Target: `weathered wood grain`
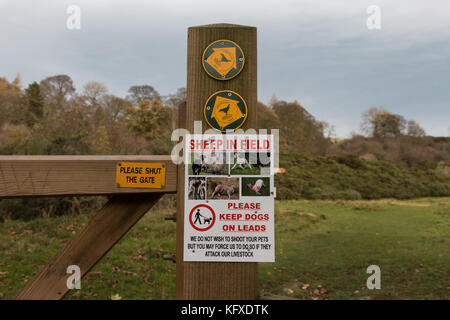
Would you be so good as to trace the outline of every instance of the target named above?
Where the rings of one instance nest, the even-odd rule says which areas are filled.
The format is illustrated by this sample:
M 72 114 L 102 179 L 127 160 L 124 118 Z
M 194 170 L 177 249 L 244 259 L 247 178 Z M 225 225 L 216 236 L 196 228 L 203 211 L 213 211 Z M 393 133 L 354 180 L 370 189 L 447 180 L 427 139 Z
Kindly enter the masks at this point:
M 176 270 L 176 299 L 183 299 L 184 294 L 183 290 L 184 286 L 183 278 L 184 280 L 184 263 L 183 259 L 184 239 L 184 199 L 185 193 L 184 189 L 185 179 L 185 167 L 183 164 L 178 166 L 177 173 L 177 183 L 181 187 L 177 189 L 176 200 L 177 209 L 176 216 L 176 250 L 175 254 Z M 181 128 L 186 129 L 186 101 L 178 106 L 178 127 Z
M 192 134 L 194 126 L 194 121 L 203 121 L 203 131 L 210 129 L 203 117 L 203 106 L 210 95 L 216 91 L 229 89 L 236 92 L 244 98 L 248 107 L 248 117 L 243 129 L 257 128 L 257 32 L 255 27 L 226 24 L 204 25 L 188 28 L 187 79 L 187 104 L 185 114 L 185 126 Z M 177 195 L 177 252 L 176 256 L 177 268 L 177 281 L 176 298 L 181 299 L 256 299 L 258 295 L 257 263 L 233 263 L 183 262 L 184 190 L 181 183 Z M 221 39 L 227 39 L 235 42 L 243 49 L 246 60 L 245 65 L 241 73 L 231 80 L 221 81 L 209 77 L 203 69 L 201 59 L 204 49 L 212 42 Z M 179 183 L 184 182 L 184 170 L 179 168 Z
M 161 192 L 172 193 L 176 192 L 176 165 L 171 161 L 170 156 L 158 156 L 152 155 L 150 156 L 0 156 L 0 198 L 34 196 L 79 195 L 92 195 L 134 193 L 148 193 Z M 116 183 L 116 165 L 118 161 L 139 162 L 151 162 L 166 163 L 166 183 L 164 189 L 120 188 Z

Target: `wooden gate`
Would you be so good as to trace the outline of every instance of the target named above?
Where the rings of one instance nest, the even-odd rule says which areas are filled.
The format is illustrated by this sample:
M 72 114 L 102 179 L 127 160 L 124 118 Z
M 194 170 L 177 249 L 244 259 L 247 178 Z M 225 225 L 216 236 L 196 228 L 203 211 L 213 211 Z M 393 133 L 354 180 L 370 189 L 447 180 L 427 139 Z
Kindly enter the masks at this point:
M 69 290 L 66 283 L 67 277 L 66 270 L 69 265 L 79 265 L 81 272 L 81 276 L 85 276 L 95 265 L 139 220 L 165 193 L 177 193 L 176 299 L 254 299 L 258 298 L 257 275 L 257 263 L 237 263 L 183 262 L 184 191 L 184 165 L 176 166 L 171 160 L 170 156 L 131 156 L 0 156 L 0 198 L 44 196 L 101 195 L 111 195 L 110 199 L 105 205 L 74 238 L 69 241 L 35 277 L 27 283 L 21 292 L 17 294 L 16 299 L 62 299 Z M 203 117 L 203 105 L 212 92 L 228 89 L 237 92 L 246 99 L 248 106 L 247 120 L 243 128 L 257 128 L 257 72 L 256 27 L 222 24 L 217 24 L 188 28 L 187 99 L 187 103 L 179 108 L 179 126 L 193 132 L 195 121 L 203 121 L 204 130 L 208 127 Z M 245 53 L 245 66 L 240 75 L 228 81 L 219 81 L 207 75 L 202 66 L 202 53 L 209 44 L 222 38 L 238 43 Z M 145 163 L 164 163 L 166 173 L 164 186 L 158 189 L 134 188 L 121 188 L 116 183 L 116 168 L 118 163 L 123 161 Z

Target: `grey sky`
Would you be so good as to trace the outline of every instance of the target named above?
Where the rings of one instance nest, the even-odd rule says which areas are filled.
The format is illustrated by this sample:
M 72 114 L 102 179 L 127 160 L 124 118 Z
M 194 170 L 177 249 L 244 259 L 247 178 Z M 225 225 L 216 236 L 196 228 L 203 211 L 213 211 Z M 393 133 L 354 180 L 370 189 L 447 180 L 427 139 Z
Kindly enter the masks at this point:
M 448 136 L 450 123 L 450 2 L 446 0 L 421 1 L 413 0 L 349 0 L 245 1 L 225 0 L 104 1 L 0 0 L 0 75 L 11 79 L 19 72 L 25 85 L 33 81 L 39 81 L 48 76 L 65 73 L 72 77 L 79 92 L 85 82 L 95 80 L 104 83 L 112 93 L 123 96 L 132 84 L 151 84 L 162 94 L 174 93 L 177 88 L 186 86 L 186 43 L 187 27 L 212 23 L 234 23 L 258 26 L 259 100 L 267 103 L 274 92 L 279 99 L 291 101 L 296 99 L 319 120 L 325 120 L 335 125 L 338 136 L 348 136 L 350 132 L 359 130 L 360 114 L 371 106 L 379 106 L 419 122 L 430 135 Z M 366 26 L 367 15 L 366 10 L 369 5 L 378 5 L 381 9 L 381 30 L 368 30 Z M 68 30 L 66 9 L 71 4 L 81 6 L 81 30 Z

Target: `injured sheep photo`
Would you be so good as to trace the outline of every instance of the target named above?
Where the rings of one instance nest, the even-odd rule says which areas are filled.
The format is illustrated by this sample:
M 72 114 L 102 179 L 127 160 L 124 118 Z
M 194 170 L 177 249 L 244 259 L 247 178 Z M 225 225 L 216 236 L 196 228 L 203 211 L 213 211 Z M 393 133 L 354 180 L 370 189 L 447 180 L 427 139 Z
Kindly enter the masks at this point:
M 239 178 L 207 178 L 207 200 L 239 200 Z
M 205 200 L 206 196 L 206 178 L 204 177 L 189 177 L 188 195 L 188 199 L 191 200 Z

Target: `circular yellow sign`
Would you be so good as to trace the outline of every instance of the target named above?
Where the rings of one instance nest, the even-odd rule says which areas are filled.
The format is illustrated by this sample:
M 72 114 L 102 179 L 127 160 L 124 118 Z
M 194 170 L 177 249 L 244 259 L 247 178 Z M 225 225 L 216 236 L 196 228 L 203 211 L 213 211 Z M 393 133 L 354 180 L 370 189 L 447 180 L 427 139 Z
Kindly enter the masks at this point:
M 230 90 L 223 90 L 213 93 L 207 100 L 204 107 L 204 117 L 209 126 L 224 133 L 230 130 L 234 131 L 243 125 L 246 120 L 248 111 L 247 105 L 244 99 L 238 94 Z
M 217 40 L 210 44 L 204 51 L 202 57 L 202 65 L 207 74 L 218 80 L 229 80 L 237 76 L 242 70 L 245 63 L 245 59 L 243 51 L 235 42 L 228 40 Z

